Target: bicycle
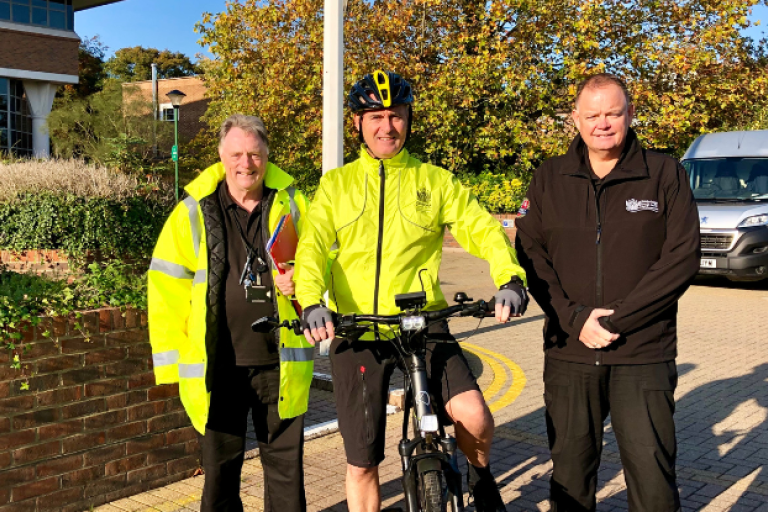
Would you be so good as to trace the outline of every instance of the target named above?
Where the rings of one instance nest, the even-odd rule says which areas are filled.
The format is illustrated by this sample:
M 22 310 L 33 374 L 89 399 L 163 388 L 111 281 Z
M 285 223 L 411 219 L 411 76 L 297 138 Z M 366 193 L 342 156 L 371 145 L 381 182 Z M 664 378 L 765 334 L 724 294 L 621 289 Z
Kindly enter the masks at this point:
M 454 316 L 471 316 L 479 318 L 493 315 L 494 301 L 487 302 L 483 300 L 475 302 L 462 292 L 457 292 L 453 300 L 459 304 L 435 311 L 421 311 L 427 302 L 425 291 L 395 295 L 395 303 L 403 312 L 396 315 L 372 315 L 354 314 L 334 317 L 336 335 L 343 338 L 354 339 L 367 332 L 372 332 L 376 324 L 395 326 L 394 335 L 390 340 L 396 348 L 399 366 L 403 372 L 405 383 L 405 400 L 402 438 L 398 447 L 403 472 L 402 483 L 405 496 L 406 512 L 445 512 L 449 503 L 453 512 L 464 512 L 461 472 L 458 468 L 456 451 L 457 445 L 455 438 L 446 434 L 444 426 L 432 407 L 432 402 L 428 387 L 425 357 L 425 335 L 430 325 Z M 279 322 L 273 317 L 263 317 L 252 323 L 252 329 L 257 332 L 266 332 L 282 327 L 292 328 L 296 334 L 304 332 L 299 320 Z M 408 428 L 410 418 L 413 438 L 409 439 Z

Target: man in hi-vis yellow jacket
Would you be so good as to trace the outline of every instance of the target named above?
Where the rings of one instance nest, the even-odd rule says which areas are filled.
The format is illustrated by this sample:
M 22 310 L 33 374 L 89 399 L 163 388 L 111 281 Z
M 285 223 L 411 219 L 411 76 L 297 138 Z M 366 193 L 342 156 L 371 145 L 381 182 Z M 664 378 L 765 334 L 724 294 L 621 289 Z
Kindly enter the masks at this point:
M 441 260 L 444 229 L 448 228 L 459 243 L 469 252 L 488 261 L 495 285 L 501 289 L 496 296 L 496 317 L 501 322 L 523 313 L 526 305 L 525 274 L 500 223 L 491 216 L 449 171 L 416 160 L 403 148 L 411 127 L 413 97 L 410 84 L 397 74 L 378 71 L 355 83 L 347 98 L 362 144 L 359 159 L 324 175 L 307 216 L 297 252 L 296 293 L 304 311 L 308 339 L 315 341 L 334 338 L 329 308 L 341 314 L 355 313 L 389 315 L 401 312 L 394 302 L 395 294 L 425 290 L 427 297 L 426 310 L 448 307 L 439 285 L 438 272 Z M 383 325 L 376 334 L 365 335 L 358 341 L 333 339 L 330 350 L 339 423 L 347 457 L 347 501 L 351 512 L 375 512 L 380 508 L 378 466 L 384 457 L 386 413 L 384 401 L 395 358 Z M 427 365 L 430 389 L 435 390 L 437 405 L 456 426 L 457 443 L 470 462 L 470 488 L 479 512 L 506 510 L 489 467 L 489 454 L 494 428 L 494 421 L 458 344 L 428 342 Z M 331 270 L 328 306 L 322 304 L 327 256 L 335 243 L 339 249 Z M 429 328 L 431 337 L 451 340 L 446 322 Z
M 289 298 L 294 292 L 293 269 L 283 265 L 283 276 L 271 264 L 264 248 L 282 216 L 290 214 L 300 234 L 304 225 L 308 200 L 290 185 L 294 179 L 268 161 L 268 138 L 260 118 L 235 114 L 221 126 L 219 151 L 221 162 L 209 168 L 185 188 L 189 196 L 177 205 L 164 227 L 156 246 L 148 275 L 149 325 L 155 376 L 158 384 L 178 382 L 181 399 L 194 427 L 204 436 L 202 441 L 205 476 L 201 510 L 242 512 L 240 485 L 249 410 L 252 415 L 264 470 L 266 511 L 301 512 L 306 510 L 303 474 L 303 426 L 313 369 L 313 346 L 286 328 L 272 334 L 256 334 L 249 327 L 258 317 L 279 315 L 282 320 L 298 318 Z

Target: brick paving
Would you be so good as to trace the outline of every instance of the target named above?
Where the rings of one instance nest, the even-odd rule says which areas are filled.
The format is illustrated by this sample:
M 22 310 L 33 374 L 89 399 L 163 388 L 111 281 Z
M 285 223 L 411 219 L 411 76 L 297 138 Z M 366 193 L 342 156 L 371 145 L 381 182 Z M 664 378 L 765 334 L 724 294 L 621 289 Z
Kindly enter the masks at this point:
M 677 390 L 678 476 L 684 511 L 768 512 L 768 347 L 768 284 L 739 284 L 713 279 L 697 281 L 681 302 L 679 327 L 679 385 Z M 524 371 L 527 383 L 515 401 L 494 414 L 497 427 L 491 462 L 509 511 L 547 511 L 548 479 L 551 471 L 544 424 L 541 335 L 543 317 L 540 309 L 532 303 L 525 318 L 515 320 L 511 326 L 497 326 L 487 319 L 468 341 L 512 360 Z M 305 463 L 309 511 L 347 511 L 344 495 L 345 460 L 340 435 L 333 433 L 307 441 Z M 203 477 L 193 478 L 97 508 L 100 512 L 198 510 Z M 455 249 L 446 249 L 441 270 L 444 291 L 448 297 L 460 289 L 474 298 L 488 298 L 494 293 L 486 263 Z M 598 511 L 627 511 L 626 490 L 616 442 L 608 423 L 599 478 Z M 381 467 L 383 505 L 404 507 L 396 445 L 400 435 L 401 413 L 388 417 L 387 458 Z M 258 455 L 245 463 L 242 487 L 243 502 L 247 511 L 263 510 L 263 476 Z M 333 398 L 330 392 L 313 388 L 307 425 L 322 423 L 333 418 Z M 493 371 L 474 354 L 466 354 L 483 390 L 493 380 Z M 459 319 L 452 322 L 452 331 L 460 338 L 468 336 L 477 327 L 477 320 Z M 327 361 L 318 360 L 318 369 L 327 368 Z

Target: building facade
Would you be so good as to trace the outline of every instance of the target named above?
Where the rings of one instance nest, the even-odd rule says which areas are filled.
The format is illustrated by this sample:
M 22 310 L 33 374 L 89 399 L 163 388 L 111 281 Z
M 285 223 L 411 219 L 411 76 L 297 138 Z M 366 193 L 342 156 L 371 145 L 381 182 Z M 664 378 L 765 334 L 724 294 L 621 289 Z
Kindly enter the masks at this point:
M 46 127 L 46 121 L 51 109 L 56 91 L 60 85 L 78 83 L 78 51 L 80 40 L 75 31 L 74 14 L 79 11 L 115 2 L 119 0 L 0 0 L 0 152 L 10 152 L 23 156 L 48 157 L 50 153 L 50 141 Z
M 182 142 L 188 142 L 207 126 L 201 119 L 206 112 L 210 101 L 206 96 L 206 87 L 202 79 L 194 76 L 177 78 L 161 79 L 157 80 L 157 120 L 168 122 L 174 122 L 174 110 L 166 94 L 177 89 L 186 95 L 179 111 L 179 137 Z M 153 101 L 152 80 L 123 83 L 124 92 L 123 96 L 126 100 L 136 92 L 141 99 L 148 104 Z M 166 153 L 170 152 L 170 148 L 160 148 L 161 152 Z

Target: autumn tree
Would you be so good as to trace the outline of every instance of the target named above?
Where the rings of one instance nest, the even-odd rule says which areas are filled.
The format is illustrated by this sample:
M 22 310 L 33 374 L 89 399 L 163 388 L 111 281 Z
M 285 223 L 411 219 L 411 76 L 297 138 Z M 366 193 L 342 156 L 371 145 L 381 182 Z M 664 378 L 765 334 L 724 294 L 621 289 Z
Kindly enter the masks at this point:
M 742 37 L 750 7 L 767 0 L 491 0 L 404 0 L 400 2 L 349 0 L 345 17 L 345 91 L 359 77 L 378 68 L 395 70 L 414 83 L 416 94 L 414 136 L 408 149 L 425 159 L 461 174 L 491 173 L 526 178 L 543 159 L 564 151 L 574 132 L 569 117 L 578 81 L 597 71 L 614 72 L 628 81 L 637 109 L 636 130 L 647 145 L 681 154 L 697 134 L 722 128 L 766 110 L 768 71 L 759 58 L 765 47 Z M 323 0 L 246 0 L 228 3 L 226 12 L 205 15 L 198 29 L 214 57 L 202 62 L 212 103 L 207 118 L 214 125 L 234 111 L 261 115 L 270 131 L 274 158 L 310 186 L 321 171 Z M 345 132 L 345 158 L 353 159 L 360 146 L 348 116 Z
M 201 71 L 187 56 L 179 52 L 172 52 L 166 49 L 161 51 L 154 48 L 146 48 L 138 46 L 116 50 L 115 55 L 106 62 L 105 68 L 110 77 L 121 82 L 131 82 L 151 79 L 151 65 L 155 62 L 158 66 L 158 77 L 162 79 L 167 78 L 175 78 L 193 75 Z
M 169 123 L 157 122 L 145 112 L 151 112 L 151 104 L 136 87 L 125 87 L 113 80 L 107 80 L 103 89 L 83 98 L 73 95 L 64 96 L 54 107 L 47 120 L 47 126 L 51 137 L 54 153 L 57 157 L 70 158 L 74 157 L 140 175 L 152 167 L 151 172 L 164 170 L 151 162 L 153 136 L 157 138 L 162 147 L 168 146 L 173 136 L 172 127 Z
M 94 93 L 102 89 L 106 75 L 106 71 L 104 70 L 105 56 L 108 49 L 102 42 L 98 35 L 90 38 L 86 37 L 81 40 L 78 50 L 78 84 L 65 85 L 62 92 L 64 96 L 74 94 L 82 98 Z

